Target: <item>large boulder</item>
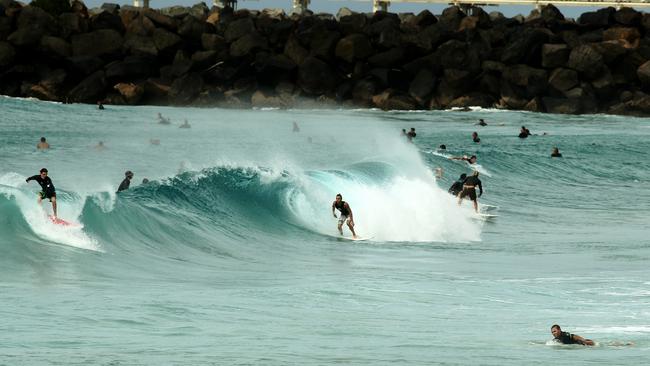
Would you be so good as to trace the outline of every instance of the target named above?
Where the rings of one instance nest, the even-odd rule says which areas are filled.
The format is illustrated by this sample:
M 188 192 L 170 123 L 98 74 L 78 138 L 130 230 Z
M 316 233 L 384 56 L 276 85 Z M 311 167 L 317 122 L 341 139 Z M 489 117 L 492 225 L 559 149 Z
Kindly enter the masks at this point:
M 547 97 L 542 98 L 545 108 L 548 113 L 565 114 L 577 114 L 581 112 L 581 104 L 579 99 L 557 98 Z
M 552 71 L 548 81 L 550 87 L 558 91 L 563 92 L 575 87 L 579 84 L 578 75 L 576 71 L 570 69 L 562 68 L 558 68 Z
M 168 94 L 170 103 L 175 104 L 187 104 L 193 101 L 199 94 L 203 88 L 204 81 L 200 74 L 196 73 L 190 73 L 175 79 L 171 86 Z
M 643 64 L 637 69 L 637 75 L 643 86 L 647 88 L 650 87 L 650 61 L 648 61 Z
M 101 100 L 105 94 L 106 82 L 104 71 L 100 70 L 92 74 L 86 78 L 70 91 L 68 95 L 70 102 L 94 103 L 98 100 Z
M 10 65 L 14 60 L 16 53 L 14 48 L 10 43 L 2 41 L 0 41 L 0 67 L 4 67 Z
M 75 34 L 84 33 L 88 31 L 89 25 L 88 19 L 84 18 L 80 14 L 76 13 L 63 13 L 59 15 L 60 34 L 64 39 L 68 39 L 71 35 Z
M 547 84 L 547 74 L 546 70 L 533 68 L 527 65 L 520 64 L 518 65 L 514 65 L 504 70 L 502 75 L 505 80 L 512 84 L 520 87 L 524 87 L 530 96 L 541 95 L 546 90 Z
M 332 57 L 337 44 L 341 37 L 341 35 L 338 31 L 324 30 L 320 32 L 312 33 L 309 42 L 309 47 L 311 51 L 311 55 L 321 57 L 325 59 L 328 59 Z
M 168 52 L 173 51 L 181 45 L 182 39 L 176 34 L 161 28 L 156 28 L 153 33 L 153 40 L 156 47 L 159 51 L 164 52 Z
M 103 59 L 99 57 L 95 56 L 74 56 L 67 59 L 68 68 L 72 70 L 76 73 L 83 75 L 88 75 L 102 68 L 105 63 Z
M 431 93 L 435 90 L 436 84 L 436 78 L 433 72 L 426 69 L 421 69 L 410 84 L 409 87 L 409 94 L 417 101 L 423 106 L 430 98 Z
M 476 72 L 480 70 L 481 66 L 481 61 L 476 49 L 466 43 L 455 40 L 451 40 L 442 44 L 436 51 L 436 58 L 438 65 L 445 69 L 453 68 L 466 70 L 472 72 Z
M 604 66 L 604 61 L 602 56 L 590 45 L 580 45 L 572 50 L 567 63 L 567 67 L 574 69 L 587 77 L 587 78 L 592 79 L 596 78 L 602 71 Z
M 147 17 L 141 14 L 138 14 L 137 17 L 130 21 L 126 27 L 127 37 L 132 35 L 147 36 L 151 36 L 156 28 L 153 22 Z
M 492 96 L 478 92 L 474 92 L 467 95 L 463 95 L 452 100 L 447 106 L 447 108 L 460 108 L 475 107 L 490 108 L 494 106 L 495 102 L 494 98 Z
M 156 57 L 158 54 L 158 50 L 154 41 L 153 37 L 138 35 L 128 35 L 124 43 L 124 49 L 128 51 L 131 55 L 144 56 L 149 56 Z
M 309 51 L 302 46 L 298 40 L 298 39 L 292 36 L 288 40 L 284 48 L 284 54 L 292 60 L 298 65 L 301 65 L 304 61 L 309 55 Z
M 145 91 L 143 84 L 123 83 L 119 83 L 114 86 L 115 91 L 116 89 L 127 104 L 131 105 L 135 105 L 139 103 L 143 96 Z
M 607 64 L 612 64 L 616 62 L 628 52 L 627 42 L 622 40 L 611 40 L 613 41 L 608 41 L 590 44 L 596 51 L 602 55 L 603 61 Z
M 621 40 L 625 42 L 628 48 L 634 48 L 638 47 L 641 34 L 637 28 L 625 27 L 615 27 L 607 29 L 603 32 L 603 41 Z
M 368 78 L 357 81 L 354 85 L 352 89 L 352 97 L 354 101 L 358 104 L 365 105 L 371 105 L 373 96 L 378 92 L 379 88 L 377 82 L 371 78 Z
M 384 52 L 381 52 L 369 57 L 368 61 L 371 65 L 383 67 L 392 67 L 400 64 L 404 58 L 404 49 L 397 47 L 396 48 L 392 48 Z
M 248 55 L 255 50 L 268 48 L 267 40 L 263 37 L 256 33 L 251 33 L 245 35 L 234 42 L 230 45 L 230 55 L 234 57 L 242 57 Z
M 616 10 L 612 7 L 607 7 L 594 12 L 586 12 L 582 14 L 578 19 L 578 23 L 587 26 L 597 28 L 601 28 L 608 27 L 612 20 L 614 14 Z
M 151 57 L 145 57 L 131 56 L 121 61 L 116 61 L 106 66 L 105 76 L 110 81 L 122 81 L 129 80 L 144 79 L 152 75 L 155 71 L 155 60 Z
M 460 24 L 462 20 L 466 15 L 458 6 L 452 6 L 443 10 L 442 14 L 439 16 L 438 21 L 439 26 L 446 32 L 456 32 L 459 28 Z
M 117 31 L 110 29 L 101 29 L 89 33 L 74 35 L 72 37 L 72 50 L 74 56 L 103 56 L 115 54 L 121 51 L 123 44 L 123 38 Z
M 118 14 L 108 11 L 103 11 L 96 15 L 95 15 L 90 18 L 90 25 L 92 30 L 107 29 L 111 29 L 116 31 L 122 34 L 125 32 L 125 28 L 121 18 Z
M 338 83 L 338 76 L 330 65 L 315 57 L 308 57 L 299 65 L 298 76 L 298 84 L 303 91 L 309 94 L 316 95 L 324 94 L 334 90 Z
M 335 52 L 337 57 L 351 63 L 356 61 L 365 59 L 373 53 L 373 49 L 367 36 L 363 34 L 357 33 L 340 39 L 336 46 L 336 50 Z
M 634 27 L 638 26 L 641 22 L 642 17 L 642 13 L 639 12 L 629 7 L 622 7 L 613 14 L 613 18 L 617 23 L 628 26 L 634 26 Z
M 390 89 L 388 89 L 383 92 L 377 95 L 373 96 L 372 101 L 375 106 L 383 110 L 415 110 L 419 104 L 415 101 L 412 97 Z
M 220 51 L 228 48 L 228 44 L 225 39 L 225 38 L 217 34 L 205 33 L 201 35 L 201 43 L 204 50 L 209 50 Z
M 239 19 L 235 20 L 229 23 L 224 34 L 224 36 L 227 42 L 230 43 L 237 40 L 245 35 L 252 33 L 256 31 L 254 22 L 251 18 L 245 17 L 247 18 Z
M 166 28 L 168 30 L 172 31 L 176 31 L 178 24 L 177 20 L 169 16 L 163 14 L 156 10 L 149 8 L 144 11 L 144 15 L 150 19 L 154 24 L 160 27 Z
M 344 35 L 348 35 L 362 32 L 367 22 L 367 18 L 365 14 L 361 13 L 352 13 L 352 14 L 344 16 L 339 19 L 339 27 L 341 31 Z
M 0 16 L 0 40 L 4 40 L 12 33 L 13 23 L 13 19 L 8 17 Z M 2 14 L 3 13 L 1 9 L 0 10 L 0 14 Z
M 504 48 L 501 54 L 501 61 L 507 64 L 513 64 L 520 63 L 533 64 L 539 60 L 539 55 L 542 45 L 548 42 L 549 36 L 547 32 L 539 28 L 524 28 L 521 30 L 513 31 L 509 38 L 509 41 Z
M 56 31 L 56 21 L 54 17 L 39 7 L 33 6 L 26 6 L 22 8 L 16 22 L 16 28 L 19 29 L 26 28 L 39 29 L 44 34 L 51 34 Z
M 71 56 L 72 52 L 71 45 L 63 39 L 56 37 L 49 36 L 45 36 L 41 38 L 40 46 L 43 52 L 50 56 L 57 58 L 65 58 Z
M 7 41 L 11 42 L 14 46 L 21 47 L 28 47 L 36 45 L 39 43 L 41 38 L 43 37 L 44 33 L 41 28 L 30 28 L 20 28 L 12 33 L 7 37 Z
M 195 17 L 191 15 L 187 15 L 182 21 L 177 30 L 178 34 L 185 38 L 185 39 L 192 40 L 199 42 L 203 33 L 205 32 L 206 28 L 206 23 L 199 20 Z
M 570 49 L 568 45 L 562 44 L 544 44 L 542 47 L 542 66 L 546 68 L 554 68 L 564 66 L 567 61 L 570 54 Z

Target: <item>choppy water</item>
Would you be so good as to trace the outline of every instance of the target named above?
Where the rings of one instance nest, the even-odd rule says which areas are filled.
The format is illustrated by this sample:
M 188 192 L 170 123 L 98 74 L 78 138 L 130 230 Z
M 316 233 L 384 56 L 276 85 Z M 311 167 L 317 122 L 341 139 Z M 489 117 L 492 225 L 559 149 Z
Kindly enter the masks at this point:
M 91 106 L 57 104 L 2 98 L 0 111 L 0 365 L 136 365 L 259 364 L 270 365 L 495 364 L 642 364 L 648 362 L 650 326 L 649 152 L 650 120 L 607 116 L 561 116 L 495 111 L 405 113 L 372 111 L 247 111 L 110 106 L 102 112 Z M 495 221 L 477 221 L 469 206 L 458 207 L 445 190 L 459 174 L 472 172 L 466 163 L 446 159 L 446 155 L 478 154 L 485 194 L 480 201 L 499 206 Z M 52 225 L 36 202 L 37 183 L 23 180 L 46 166 L 57 189 L 60 216 L 81 225 L 72 229 Z M 330 205 L 338 191 L 351 204 L 359 234 L 374 236 L 369 242 L 338 240 Z M 561 347 L 549 345 L 551 324 L 599 342 L 597 348 Z M 115 195 L 115 191 L 127 169 L 136 172 L 131 190 Z M 406 143 L 398 131 L 414 126 L 418 133 L 414 144 Z M 45 152 L 34 149 L 39 138 L 45 135 L 53 148 Z M 538 135 L 522 140 L 516 137 L 522 124 Z M 173 126 L 157 125 L 156 112 L 172 117 Z M 558 146 L 565 157 L 550 159 L 551 147 Z M 482 140 L 478 146 L 468 136 L 476 129 Z M 184 117 L 193 125 L 189 130 L 177 128 Z M 477 118 L 485 118 L 489 127 L 473 126 Z M 434 169 L 444 168 L 443 178 L 435 181 Z M 299 123 L 300 133 L 290 131 L 293 120 Z M 435 151 L 438 144 L 447 144 L 447 152 Z M 101 139 L 107 149 L 93 148 Z

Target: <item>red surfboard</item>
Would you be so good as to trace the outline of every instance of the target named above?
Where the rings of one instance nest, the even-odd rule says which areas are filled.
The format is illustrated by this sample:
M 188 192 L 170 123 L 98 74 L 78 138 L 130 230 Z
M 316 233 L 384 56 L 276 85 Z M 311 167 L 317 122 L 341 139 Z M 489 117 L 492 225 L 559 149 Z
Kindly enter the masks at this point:
M 74 226 L 74 224 L 64 220 L 60 218 L 55 218 L 55 217 L 50 215 L 49 217 L 51 221 L 55 224 L 65 226 Z

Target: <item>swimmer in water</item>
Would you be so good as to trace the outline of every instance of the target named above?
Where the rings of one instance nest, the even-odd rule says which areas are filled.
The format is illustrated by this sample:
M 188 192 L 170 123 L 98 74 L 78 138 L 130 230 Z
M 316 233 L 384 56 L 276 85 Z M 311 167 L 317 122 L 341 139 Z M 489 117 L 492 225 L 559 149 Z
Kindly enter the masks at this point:
M 465 155 L 461 157 L 452 157 L 449 159 L 456 160 L 462 160 L 466 161 L 471 165 L 476 164 L 477 160 L 477 157 L 474 155 L 468 157 Z
M 562 157 L 562 155 L 559 151 L 559 148 L 555 147 L 553 147 L 551 155 L 551 157 Z
M 589 346 L 594 346 L 595 344 L 594 340 L 586 339 L 577 335 L 562 331 L 559 325 L 555 324 L 551 328 L 551 332 L 556 340 L 563 344 L 579 344 Z
M 480 139 L 477 132 L 475 131 L 471 134 L 473 142 L 478 143 L 480 143 Z

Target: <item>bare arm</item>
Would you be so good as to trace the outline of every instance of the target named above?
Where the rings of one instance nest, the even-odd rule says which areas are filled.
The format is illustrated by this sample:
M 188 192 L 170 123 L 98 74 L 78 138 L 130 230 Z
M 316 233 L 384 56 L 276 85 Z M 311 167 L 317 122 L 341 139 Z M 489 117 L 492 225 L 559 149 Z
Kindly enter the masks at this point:
M 337 217 L 335 213 L 335 203 L 333 203 L 332 206 L 332 213 L 335 218 Z
M 573 340 L 582 345 L 593 346 L 594 344 L 594 342 L 592 340 L 588 339 L 584 339 L 583 337 L 576 335 L 572 335 L 573 339 Z

